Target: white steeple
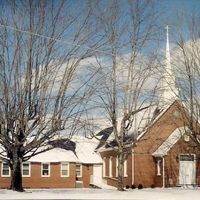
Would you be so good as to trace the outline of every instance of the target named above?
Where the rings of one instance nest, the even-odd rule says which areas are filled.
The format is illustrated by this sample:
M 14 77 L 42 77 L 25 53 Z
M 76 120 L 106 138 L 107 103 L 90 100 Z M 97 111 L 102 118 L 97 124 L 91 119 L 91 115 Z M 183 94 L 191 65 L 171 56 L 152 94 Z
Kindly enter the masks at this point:
M 171 103 L 177 98 L 178 94 L 178 89 L 176 88 L 175 79 L 175 75 L 173 72 L 171 64 L 170 56 L 169 39 L 169 28 L 170 27 L 166 26 L 166 48 L 165 63 L 165 67 L 161 83 L 161 98 L 160 100 L 162 105 L 169 104 Z

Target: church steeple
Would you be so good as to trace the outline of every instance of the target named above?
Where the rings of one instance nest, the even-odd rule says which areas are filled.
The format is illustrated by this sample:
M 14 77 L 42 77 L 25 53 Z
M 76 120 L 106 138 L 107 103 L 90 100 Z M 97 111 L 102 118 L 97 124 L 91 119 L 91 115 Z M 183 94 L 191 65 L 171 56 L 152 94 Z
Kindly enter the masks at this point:
M 161 98 L 160 100 L 162 105 L 169 104 L 171 103 L 177 98 L 178 94 L 178 90 L 176 87 L 175 80 L 175 76 L 172 69 L 171 62 L 170 54 L 169 41 L 169 28 L 170 27 L 166 26 L 166 49 L 164 71 L 161 83 Z

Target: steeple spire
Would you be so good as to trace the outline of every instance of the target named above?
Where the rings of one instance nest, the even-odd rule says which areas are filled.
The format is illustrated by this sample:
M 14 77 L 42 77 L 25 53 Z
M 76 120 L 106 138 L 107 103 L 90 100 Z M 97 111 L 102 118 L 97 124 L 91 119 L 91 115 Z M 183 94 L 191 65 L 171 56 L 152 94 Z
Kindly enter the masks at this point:
M 165 63 L 165 68 L 162 79 L 161 85 L 162 89 L 161 98 L 161 104 L 169 104 L 173 102 L 177 97 L 178 93 L 178 89 L 176 87 L 175 80 L 175 76 L 172 69 L 171 62 L 170 54 L 169 41 L 169 28 L 170 27 L 166 26 L 166 46 Z
M 166 69 L 170 69 L 171 71 L 171 64 L 170 55 L 169 40 L 169 28 L 167 24 L 166 29 L 166 59 L 165 57 L 166 61 Z

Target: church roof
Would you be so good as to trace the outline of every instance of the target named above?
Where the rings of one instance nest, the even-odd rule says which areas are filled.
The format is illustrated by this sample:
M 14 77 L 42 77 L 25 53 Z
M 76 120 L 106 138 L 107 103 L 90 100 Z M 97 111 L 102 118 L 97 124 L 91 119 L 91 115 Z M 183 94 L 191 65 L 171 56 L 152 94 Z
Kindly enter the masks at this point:
M 188 127 L 179 127 L 181 128 L 176 128 L 169 136 L 158 148 L 156 151 L 151 154 L 155 157 L 162 157 L 166 155 L 169 151 L 177 142 L 185 133 L 188 129 Z

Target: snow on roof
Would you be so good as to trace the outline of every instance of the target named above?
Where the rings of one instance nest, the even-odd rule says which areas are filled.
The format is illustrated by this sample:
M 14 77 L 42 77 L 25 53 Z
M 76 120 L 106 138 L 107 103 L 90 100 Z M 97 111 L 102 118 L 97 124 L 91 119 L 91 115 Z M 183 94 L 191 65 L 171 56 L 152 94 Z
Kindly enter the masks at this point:
M 76 156 L 72 151 L 68 151 L 60 148 L 55 148 L 51 150 L 45 152 L 32 157 L 32 158 L 29 159 L 30 162 L 65 162 L 63 161 L 72 162 L 78 162 L 78 158 Z
M 76 155 L 71 151 L 59 148 L 55 148 L 53 149 L 37 155 L 29 159 L 29 161 L 34 162 L 72 162 L 88 164 L 96 163 L 102 163 L 102 159 L 101 159 L 100 155 L 95 152 L 94 151 L 98 143 L 98 141 L 97 140 L 84 138 L 83 136 L 74 136 L 71 140 L 75 142 L 76 144 Z M 77 154 L 77 158 L 76 156 Z
M 158 107 L 157 105 L 150 105 L 149 107 L 143 110 L 142 110 L 134 115 L 132 120 L 132 125 L 130 129 L 128 130 L 127 135 L 127 139 L 131 139 L 132 137 L 132 140 L 142 136 L 142 135 L 146 130 L 147 127 L 155 120 L 155 116 L 160 115 L 160 113 L 163 113 L 163 110 L 158 110 L 157 111 Z M 115 137 L 113 133 L 111 133 L 104 142 L 104 144 L 99 146 L 98 151 L 101 152 L 99 151 L 103 151 L 107 148 L 105 147 L 109 142 L 109 144 L 115 140 Z M 117 130 L 120 131 L 121 125 L 122 117 L 119 117 L 117 120 Z M 107 124 L 106 128 L 113 126 L 110 123 L 109 126 Z M 97 136 L 100 140 L 104 137 L 100 136 L 102 137 Z M 148 103 L 147 105 L 143 105 L 143 107 L 148 106 Z M 159 112 L 158 115 L 155 111 Z M 103 130 L 102 128 L 101 131 Z
M 188 128 L 189 127 L 182 127 L 175 129 L 171 134 L 159 147 L 156 151 L 151 154 L 155 157 L 161 157 L 167 155 L 168 152 L 184 134 Z
M 94 152 L 96 147 L 97 147 L 99 141 L 95 139 L 89 139 L 79 136 L 77 136 L 71 139 L 76 143 L 76 151 L 78 158 L 79 159 L 81 163 L 102 163 L 102 160 L 99 154 L 95 152 Z

